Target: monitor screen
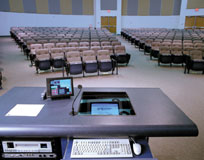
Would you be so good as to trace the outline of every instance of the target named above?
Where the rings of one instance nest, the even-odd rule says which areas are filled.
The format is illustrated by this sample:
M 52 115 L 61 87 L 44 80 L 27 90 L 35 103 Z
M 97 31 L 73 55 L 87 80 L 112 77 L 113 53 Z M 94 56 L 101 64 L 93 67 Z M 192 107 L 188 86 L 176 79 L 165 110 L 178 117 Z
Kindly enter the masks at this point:
M 118 103 L 92 103 L 91 106 L 91 115 L 119 115 L 119 107 Z
M 73 85 L 73 81 L 72 77 L 61 77 L 57 78 L 47 78 L 47 91 L 48 95 L 52 98 L 61 98 L 65 97 L 63 98 L 69 97 L 73 95 L 74 95 Z

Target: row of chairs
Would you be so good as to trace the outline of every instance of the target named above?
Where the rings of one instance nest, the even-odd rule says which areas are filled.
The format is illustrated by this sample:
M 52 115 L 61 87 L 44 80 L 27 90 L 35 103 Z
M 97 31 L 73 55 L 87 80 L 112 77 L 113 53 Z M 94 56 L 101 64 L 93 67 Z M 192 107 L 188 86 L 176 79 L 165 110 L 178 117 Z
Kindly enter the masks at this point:
M 99 46 L 98 43 L 94 42 L 92 46 L 86 45 L 86 43 L 82 43 L 85 45 L 83 46 L 78 47 L 77 48 L 78 44 L 74 42 L 70 43 L 69 42 L 68 48 L 66 44 L 67 43 L 57 43 L 56 45 L 53 43 L 46 43 L 42 45 L 43 44 L 32 44 L 29 49 L 26 50 L 26 54 L 28 54 L 30 58 L 31 64 L 32 65 L 34 60 L 36 56 L 35 50 L 38 49 L 46 48 L 50 50 L 53 48 L 59 48 L 61 49 L 65 52 L 70 51 L 77 51 L 82 52 L 86 50 L 92 50 L 96 53 L 98 52 L 96 51 L 103 49 L 103 50 L 107 50 L 112 54 L 114 54 L 117 58 L 117 63 L 124 64 L 125 62 L 126 66 L 129 62 L 130 56 L 126 51 L 125 46 L 121 46 L 121 43 L 119 42 L 115 42 L 111 44 L 107 43 L 105 43 L 105 41 L 103 46 Z
M 130 55 L 126 53 L 125 47 L 120 45 L 121 44 L 116 37 L 106 29 L 93 29 L 87 28 L 79 29 L 70 28 L 72 29 L 66 28 L 46 28 L 38 27 L 34 28 L 26 27 L 19 28 L 11 28 L 11 35 L 19 46 L 21 47 L 27 57 L 30 58 L 31 64 L 36 66 L 37 74 L 41 70 L 46 70 L 52 68 L 60 68 L 66 64 L 67 60 L 65 61 L 59 56 L 55 57 L 57 51 L 62 54 L 67 58 L 65 54 L 69 52 L 78 52 L 81 54 L 85 52 L 85 51 L 89 51 L 93 52 L 98 55 L 98 50 L 108 50 L 109 53 L 111 53 L 111 60 L 115 60 L 117 64 L 119 63 L 128 65 L 130 59 Z M 50 60 L 43 61 L 45 54 L 37 54 L 36 50 L 42 50 L 42 52 L 49 52 L 50 57 L 48 56 Z M 100 64 L 99 71 L 104 71 L 108 69 L 101 69 L 101 66 L 105 66 L 106 64 L 109 69 L 110 64 L 106 63 L 102 63 L 98 60 L 101 60 L 99 55 L 99 59 L 97 59 L 97 64 Z M 71 74 L 77 74 L 71 69 L 67 69 Z M 84 62 L 82 67 L 87 66 Z M 69 63 L 68 62 L 65 68 L 71 68 L 67 67 Z M 77 60 L 77 54 L 75 54 L 76 58 Z M 39 60 L 39 55 L 41 57 Z M 85 72 L 87 71 L 85 68 Z
M 139 29 L 122 29 L 121 34 L 122 36 L 130 41 L 131 41 L 132 38 L 143 37 L 155 38 L 166 39 L 178 39 L 182 40 L 187 39 L 202 39 L 204 38 L 204 34 L 203 30 L 185 30 L 173 29 L 153 28 L 146 29 L 142 28 L 137 28 Z
M 198 36 L 198 33 L 202 33 L 204 32 L 200 30 L 195 33 L 193 32 L 187 32 L 183 31 L 182 33 L 188 33 L 198 38 L 190 39 L 186 39 L 184 38 L 179 40 L 177 39 L 170 39 L 166 37 L 166 39 L 157 38 L 153 39 L 154 38 L 140 37 L 138 38 L 133 41 L 135 45 L 139 48 L 139 50 L 143 49 L 144 50 L 144 54 L 149 53 L 150 57 L 151 60 L 153 57 L 158 59 L 158 66 L 162 63 L 166 64 L 170 64 L 172 67 L 172 63 L 177 64 L 185 64 L 185 68 L 184 72 L 185 74 L 187 69 L 188 70 L 188 74 L 191 69 L 193 70 L 197 70 L 204 71 L 204 65 L 203 57 L 204 47 L 203 34 L 202 34 Z M 185 35 L 187 34 L 183 34 L 181 35 Z M 126 38 L 125 36 L 122 37 Z
M 113 75 L 113 73 L 117 65 L 113 55 L 107 50 L 98 50 L 96 54 L 93 50 L 86 50 L 82 52 L 76 51 L 72 51 L 64 52 L 62 48 L 52 48 L 51 50 L 47 49 L 38 49 L 34 52 L 36 52 L 35 64 L 37 73 L 41 70 L 47 70 L 52 68 L 52 70 L 55 68 L 61 68 L 65 67 L 66 69 L 67 77 L 70 73 L 72 75 L 81 74 L 86 75 L 83 73 L 93 73 L 97 72 L 99 76 L 100 71 L 101 72 L 107 72 L 111 71 Z M 118 73 L 118 70 L 116 70 L 116 73 Z

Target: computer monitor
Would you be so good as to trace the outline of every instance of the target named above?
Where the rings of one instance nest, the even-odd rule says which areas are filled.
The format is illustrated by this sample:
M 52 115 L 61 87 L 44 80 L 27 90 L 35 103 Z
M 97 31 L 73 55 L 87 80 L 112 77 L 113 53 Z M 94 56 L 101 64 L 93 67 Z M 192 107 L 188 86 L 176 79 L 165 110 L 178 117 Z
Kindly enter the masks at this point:
M 100 103 L 91 103 L 91 115 L 119 115 L 119 104 L 117 103 L 106 102 L 102 102 Z
M 73 78 L 71 77 L 58 77 L 56 78 L 48 78 L 46 79 L 47 85 L 47 95 L 51 97 L 51 99 L 60 98 L 69 98 L 74 95 L 73 82 Z

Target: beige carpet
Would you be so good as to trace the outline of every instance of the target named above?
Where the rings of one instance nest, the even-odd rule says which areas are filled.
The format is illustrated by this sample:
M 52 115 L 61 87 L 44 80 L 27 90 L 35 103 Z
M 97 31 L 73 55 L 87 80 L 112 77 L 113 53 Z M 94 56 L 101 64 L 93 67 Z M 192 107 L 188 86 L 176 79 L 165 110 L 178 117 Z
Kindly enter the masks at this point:
M 204 120 L 204 75 L 197 72 L 193 72 L 190 74 L 183 74 L 184 68 L 178 65 L 171 67 L 164 65 L 158 68 L 157 61 L 151 61 L 148 56 L 145 55 L 129 43 L 119 37 L 122 42 L 127 48 L 127 52 L 131 54 L 131 58 L 129 66 L 119 68 L 119 75 L 113 75 L 91 76 L 83 78 L 78 76 L 74 78 L 74 86 L 81 84 L 85 87 L 156 87 L 161 88 L 164 93 L 179 106 L 179 108 L 185 112 L 198 126 L 199 130 L 199 137 L 179 137 L 173 138 L 169 137 L 159 138 L 150 138 L 150 145 L 155 158 L 162 160 L 204 160 L 204 128 L 203 124 Z M 48 77 L 53 77 L 62 75 L 61 71 L 55 72 L 49 72 L 37 74 L 35 72 L 35 67 L 29 67 L 30 62 L 26 58 L 20 50 L 10 38 L 0 38 L 0 68 L 3 68 L 3 90 L 0 90 L 0 95 L 1 95 L 10 89 L 15 86 L 41 86 L 45 87 L 45 79 Z

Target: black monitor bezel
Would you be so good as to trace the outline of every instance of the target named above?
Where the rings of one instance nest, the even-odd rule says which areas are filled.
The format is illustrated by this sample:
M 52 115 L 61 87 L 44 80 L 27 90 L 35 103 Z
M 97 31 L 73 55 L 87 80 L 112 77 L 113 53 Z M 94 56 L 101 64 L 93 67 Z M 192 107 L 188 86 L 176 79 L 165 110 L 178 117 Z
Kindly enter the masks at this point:
M 119 109 L 120 111 L 120 106 L 118 102 L 91 102 L 90 105 L 90 115 L 92 115 L 91 113 L 92 113 L 92 105 L 95 104 L 117 104 L 118 108 L 118 115 L 112 115 L 115 116 L 119 116 L 120 114 Z M 103 115 L 97 114 L 99 115 L 93 115 L 94 116 L 109 116 L 107 115 Z
M 53 78 L 47 78 L 46 81 L 47 89 L 47 93 L 48 97 L 52 98 L 50 99 L 65 98 L 70 98 L 70 96 L 74 96 L 74 91 L 73 82 L 73 78 L 71 77 L 57 77 Z M 51 95 L 51 87 L 50 82 L 54 80 L 67 80 L 65 79 L 71 80 L 71 84 L 72 94 L 67 95 L 69 94 L 57 95 L 53 95 L 55 96 Z

